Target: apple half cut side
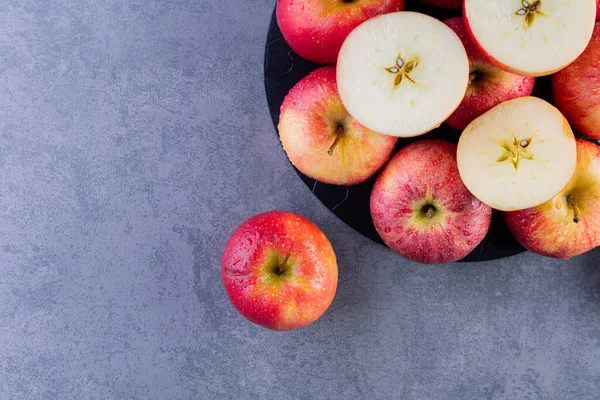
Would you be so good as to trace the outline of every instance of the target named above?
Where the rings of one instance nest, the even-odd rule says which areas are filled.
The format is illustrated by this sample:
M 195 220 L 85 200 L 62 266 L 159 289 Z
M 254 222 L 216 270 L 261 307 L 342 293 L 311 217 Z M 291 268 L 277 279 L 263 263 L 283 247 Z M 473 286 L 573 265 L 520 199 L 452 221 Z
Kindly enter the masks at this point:
M 557 72 L 571 63 L 584 51 L 591 37 L 596 13 L 596 0 L 579 0 L 575 1 L 553 0 L 465 0 L 464 7 L 465 22 L 475 42 L 483 53 L 498 67 L 519 75 L 534 76 L 544 76 Z
M 537 206 L 551 199 L 563 189 L 573 176 L 577 159 L 574 135 L 566 119 L 556 108 L 544 100 L 534 97 L 523 97 L 503 102 L 472 122 L 463 132 L 459 140 L 457 155 L 459 172 L 466 186 L 477 198 L 493 208 L 503 211 L 513 211 Z
M 577 139 L 577 166 L 575 174 L 567 186 L 556 196 L 552 200 L 537 207 L 503 214 L 509 228 L 517 240 L 525 247 L 531 251 L 549 257 L 567 259 L 586 252 L 600 245 L 600 146 L 588 141 Z
M 340 96 L 344 105 L 350 114 L 363 125 L 374 131 L 397 137 L 411 137 L 426 133 L 440 125 L 458 106 L 465 95 L 469 76 L 469 64 L 465 49 L 457 35 L 448 27 L 438 20 L 423 14 L 412 12 L 397 12 L 379 16 L 365 22 L 352 31 L 341 48 L 337 66 L 337 79 Z
M 360 124 L 345 110 L 337 91 L 335 66 L 328 66 L 313 71 L 294 86 L 285 98 L 281 108 L 280 121 L 278 127 L 279 135 L 284 149 L 292 164 L 306 175 L 321 182 L 339 185 L 353 185 L 364 181 L 377 172 L 389 158 L 398 139 L 371 131 Z
M 485 237 L 490 226 L 492 210 L 473 196 L 464 185 L 459 176 L 456 160 L 456 145 L 443 140 L 421 140 L 405 146 L 394 156 L 380 174 L 373 188 L 370 205 L 372 218 L 377 231 L 386 244 L 398 254 L 413 261 L 428 264 L 442 264 L 457 261 L 467 256 Z
M 588 137 L 594 139 L 600 139 L 600 22 L 596 22 L 592 39 L 583 54 L 572 64 L 552 76 L 552 87 L 554 103 L 576 129 L 580 131 Z

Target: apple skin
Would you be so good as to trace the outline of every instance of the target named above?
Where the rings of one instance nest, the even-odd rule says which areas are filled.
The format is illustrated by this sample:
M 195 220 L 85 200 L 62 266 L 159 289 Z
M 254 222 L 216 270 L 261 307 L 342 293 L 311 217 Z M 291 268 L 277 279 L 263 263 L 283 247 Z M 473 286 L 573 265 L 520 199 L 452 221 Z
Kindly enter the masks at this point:
M 551 200 L 537 207 L 523 210 L 505 213 L 504 218 L 509 228 L 515 237 L 524 247 L 533 252 L 549 257 L 567 259 L 586 252 L 600 245 L 600 146 L 582 139 L 577 139 L 577 150 L 578 162 L 576 171 L 572 180 L 561 193 Z M 573 200 L 578 206 L 582 216 L 578 223 L 574 223 L 574 211 L 565 200 L 571 195 Z
M 557 107 L 574 127 L 590 138 L 600 139 L 600 22 L 596 22 L 592 38 L 584 53 L 573 63 L 553 76 L 552 83 L 553 99 Z
M 225 247 L 222 259 L 222 280 L 229 298 L 236 310 L 253 323 L 272 330 L 291 330 L 303 327 L 317 320 L 327 309 L 335 296 L 338 278 L 336 255 L 329 241 L 320 229 L 310 221 L 294 213 L 278 211 L 271 211 L 252 217 L 241 224 L 233 234 Z M 290 256 L 287 260 L 285 269 L 281 275 L 277 273 L 278 266 L 283 262 L 289 251 Z
M 600 20 L 600 0 L 598 2 L 597 9 L 596 20 Z
M 460 178 L 456 160 L 456 145 L 442 140 L 420 140 L 406 146 L 395 155 L 381 173 L 374 186 L 371 197 L 371 213 L 375 227 L 386 244 L 397 253 L 410 260 L 426 264 L 442 264 L 457 261 L 465 257 L 486 237 L 491 221 L 492 209 L 475 198 L 467 189 Z M 434 205 L 437 211 L 431 219 L 426 214 L 429 205 Z
M 308 60 L 323 64 L 335 64 L 340 49 L 345 39 L 352 30 L 363 22 L 377 15 L 397 11 L 402 11 L 404 7 L 404 0 L 355 0 L 347 3 L 342 0 L 278 0 L 276 10 L 277 21 L 283 36 L 290 47 L 300 56 Z
M 284 149 L 293 165 L 306 175 L 321 182 L 339 185 L 354 185 L 366 180 L 382 167 L 389 158 L 397 142 L 397 138 L 377 133 L 364 127 L 347 112 L 341 101 L 336 85 L 336 70 L 333 65 L 315 70 L 295 85 L 285 98 L 281 108 L 280 121 L 278 127 L 280 138 Z M 336 140 L 339 128 L 343 125 L 343 133 L 331 155 L 327 152 Z
M 464 1 L 465 0 L 421 0 L 422 3 L 442 8 L 455 9 L 462 9 Z
M 471 75 L 472 78 L 462 102 L 455 112 L 446 120 L 447 124 L 456 129 L 464 130 L 473 120 L 502 102 L 519 97 L 530 96 L 533 90 L 535 81 L 535 77 L 526 77 L 512 74 L 494 66 L 477 48 L 466 28 L 463 18 L 457 17 L 444 21 L 460 38 L 466 50 L 469 59 Z

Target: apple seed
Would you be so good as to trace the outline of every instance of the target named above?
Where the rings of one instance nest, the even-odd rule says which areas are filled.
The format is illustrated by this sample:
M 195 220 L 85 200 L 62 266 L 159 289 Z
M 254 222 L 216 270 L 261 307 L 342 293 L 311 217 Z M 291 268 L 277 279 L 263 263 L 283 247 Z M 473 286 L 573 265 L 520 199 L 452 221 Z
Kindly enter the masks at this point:
M 385 69 L 387 71 L 395 75 L 394 84 L 394 88 L 400 85 L 404 77 L 413 83 L 417 83 L 408 75 L 419 65 L 419 58 L 415 57 L 407 62 L 405 63 L 401 56 L 399 55 L 396 60 L 396 65 Z
M 544 15 L 540 10 L 541 5 L 541 1 L 537 0 L 532 3 L 524 0 L 520 3 L 523 7 L 516 12 L 516 15 L 524 16 L 526 25 L 526 27 L 530 27 L 535 19 L 536 15 Z

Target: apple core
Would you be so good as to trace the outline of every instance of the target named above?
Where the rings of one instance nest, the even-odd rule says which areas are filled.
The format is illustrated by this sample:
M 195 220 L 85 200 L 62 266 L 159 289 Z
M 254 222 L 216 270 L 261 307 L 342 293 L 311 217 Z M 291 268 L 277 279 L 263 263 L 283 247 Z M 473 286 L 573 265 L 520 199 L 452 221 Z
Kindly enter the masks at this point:
M 534 155 L 526 149 L 528 147 L 532 140 L 531 138 L 520 140 L 515 136 L 513 136 L 513 140 L 510 142 L 505 141 L 500 144 L 504 151 L 499 157 L 496 162 L 510 161 L 515 169 L 517 170 L 522 159 L 523 160 L 534 160 Z
M 385 70 L 395 75 L 394 84 L 394 88 L 400 85 L 403 79 L 405 78 L 414 84 L 416 84 L 415 80 L 412 79 L 409 74 L 417 67 L 419 63 L 419 57 L 414 57 L 409 61 L 405 63 L 400 54 L 396 60 L 396 65 L 392 67 L 385 68 Z
M 545 15 L 540 11 L 541 5 L 541 1 L 539 0 L 535 1 L 531 3 L 525 0 L 523 0 L 521 3 L 523 7 L 519 9 L 516 13 L 518 15 L 524 16 L 526 27 L 529 28 L 534 21 L 537 15 Z

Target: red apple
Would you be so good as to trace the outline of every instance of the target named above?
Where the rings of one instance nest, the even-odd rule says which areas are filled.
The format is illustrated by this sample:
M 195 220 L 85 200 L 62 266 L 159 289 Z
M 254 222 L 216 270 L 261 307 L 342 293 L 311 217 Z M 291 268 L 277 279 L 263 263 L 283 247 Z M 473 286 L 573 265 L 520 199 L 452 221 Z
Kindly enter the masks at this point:
M 462 9 L 463 4 L 464 0 L 421 0 L 422 3 L 428 4 L 434 6 L 443 8 L 456 9 Z
M 280 122 L 278 128 L 283 147 L 293 165 L 306 175 L 321 182 L 342 185 L 351 185 L 359 183 L 367 179 L 383 166 L 393 151 L 397 138 L 380 134 L 366 128 L 357 122 L 346 110 L 341 101 L 337 88 L 335 67 L 331 66 L 319 69 L 309 74 L 294 87 L 285 98 L 281 108 Z
M 523 246 L 532 251 L 550 257 L 567 259 L 588 251 L 600 245 L 600 146 L 581 139 L 577 139 L 577 165 L 575 173 L 569 184 L 553 199 L 537 207 L 514 212 L 505 213 L 505 219 L 508 226 L 516 238 Z
M 592 39 L 583 54 L 571 65 L 554 75 L 552 79 L 553 97 L 556 105 L 574 127 L 589 137 L 595 139 L 600 139 L 600 22 L 596 22 Z
M 485 56 L 498 67 L 515 74 L 530 76 L 543 76 L 552 74 L 562 69 L 574 61 L 584 51 L 591 37 L 596 13 L 595 0 L 566 1 L 562 0 L 465 0 L 463 12 L 467 28 L 475 43 Z
M 278 24 L 284 38 L 290 47 L 300 56 L 313 62 L 332 64 L 336 63 L 338 53 L 344 41 L 350 32 L 361 23 L 377 15 L 403 10 L 404 6 L 404 0 L 278 0 L 276 11 Z
M 504 101 L 519 97 L 528 96 L 533 92 L 535 77 L 525 77 L 512 74 L 494 66 L 476 47 L 468 33 L 462 18 L 457 17 L 444 21 L 460 38 L 466 50 L 469 59 L 470 69 L 470 77 L 466 95 L 458 108 L 448 119 L 446 123 L 456 129 L 464 130 L 470 122 L 495 106 Z
M 598 0 L 597 8 L 596 19 L 596 20 L 600 20 L 600 0 Z
M 238 227 L 229 240 L 224 251 L 222 261 L 222 279 L 229 298 L 234 306 L 245 318 L 263 327 L 275 330 L 290 330 L 303 327 L 315 321 L 327 310 L 335 295 L 338 277 L 336 257 L 333 248 L 324 234 L 315 224 L 296 214 L 287 212 L 272 211 L 254 216 Z
M 456 159 L 456 145 L 442 140 L 422 140 L 408 145 L 395 155 L 381 173 L 374 186 L 371 197 L 371 213 L 376 229 L 386 244 L 393 250 L 404 257 L 417 262 L 431 264 L 442 264 L 456 261 L 465 257 L 484 239 L 490 226 L 492 210 L 472 195 L 460 179 Z

